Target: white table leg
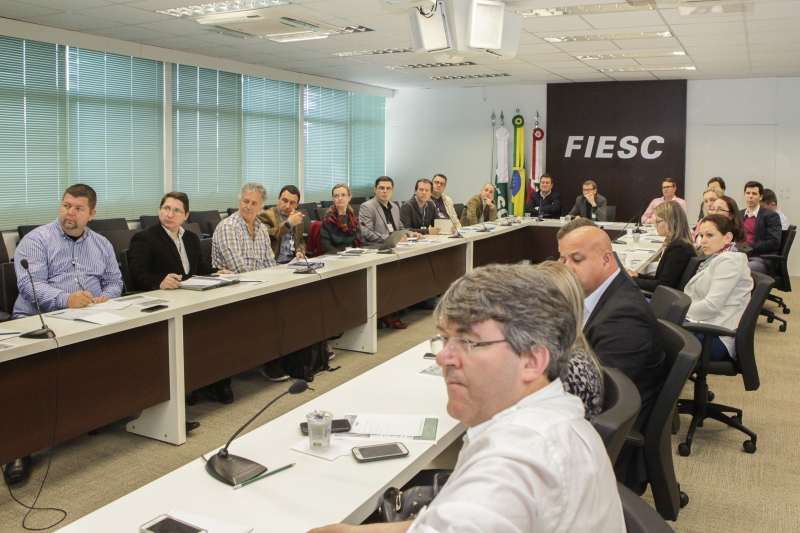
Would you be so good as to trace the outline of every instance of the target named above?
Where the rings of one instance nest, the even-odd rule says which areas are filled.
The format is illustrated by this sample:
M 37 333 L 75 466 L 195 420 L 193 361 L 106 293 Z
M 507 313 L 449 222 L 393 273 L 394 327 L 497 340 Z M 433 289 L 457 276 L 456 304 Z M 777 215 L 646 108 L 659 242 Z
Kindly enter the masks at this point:
M 127 431 L 133 433 L 177 445 L 183 444 L 186 440 L 185 392 L 183 330 L 183 316 L 178 316 L 168 321 L 169 359 L 170 400 L 144 410 L 138 418 L 127 424 Z
M 473 263 L 474 245 L 474 241 L 468 241 L 466 244 L 466 263 L 465 274 L 473 270 Z
M 367 285 L 367 314 L 368 318 L 366 323 L 350 330 L 346 331 L 340 338 L 335 341 L 331 342 L 331 347 L 360 352 L 373 353 L 377 352 L 377 323 L 378 317 L 376 316 L 377 308 L 377 267 L 371 266 L 366 269 Z

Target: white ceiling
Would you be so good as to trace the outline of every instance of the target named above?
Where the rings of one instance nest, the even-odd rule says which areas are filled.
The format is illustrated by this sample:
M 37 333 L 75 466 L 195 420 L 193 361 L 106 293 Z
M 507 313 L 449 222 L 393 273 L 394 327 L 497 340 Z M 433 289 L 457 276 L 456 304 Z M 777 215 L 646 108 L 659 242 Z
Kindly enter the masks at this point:
M 366 26 L 376 31 L 282 44 L 262 39 L 242 39 L 216 34 L 194 21 L 159 13 L 155 10 L 206 3 L 211 0 L 0 0 L 0 17 L 150 45 L 392 89 L 440 88 L 450 86 L 479 86 L 577 81 L 676 79 L 705 79 L 800 76 L 800 0 L 770 1 L 755 0 L 753 12 L 705 16 L 680 16 L 677 3 L 659 2 L 654 10 L 531 18 L 525 19 L 517 57 L 509 62 L 491 57 L 467 58 L 477 65 L 418 69 L 388 69 L 392 65 L 435 62 L 434 57 L 412 53 L 367 56 L 337 57 L 332 53 L 412 47 L 406 11 L 414 5 L 431 5 L 422 1 L 400 0 L 292 0 L 290 5 L 279 8 L 297 16 L 338 26 Z M 671 31 L 674 37 L 571 42 L 550 44 L 543 37 Z M 507 10 L 521 10 L 612 3 L 606 0 L 508 0 Z M 687 56 L 590 60 L 582 61 L 575 57 L 581 55 L 664 52 L 684 51 Z M 694 66 L 696 71 L 600 72 L 604 69 Z M 508 77 L 436 81 L 431 76 L 507 73 Z

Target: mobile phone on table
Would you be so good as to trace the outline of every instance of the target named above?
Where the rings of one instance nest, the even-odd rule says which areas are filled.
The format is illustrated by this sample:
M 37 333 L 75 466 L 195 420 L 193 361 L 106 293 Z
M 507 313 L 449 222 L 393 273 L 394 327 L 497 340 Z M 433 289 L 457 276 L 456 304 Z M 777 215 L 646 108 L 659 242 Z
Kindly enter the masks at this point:
M 139 530 L 140 533 L 207 533 L 207 530 L 202 529 L 167 515 L 162 515 L 157 518 L 141 526 Z
M 356 460 L 360 462 L 368 462 L 407 456 L 409 452 L 403 444 L 399 443 L 386 443 L 374 445 L 356 447 L 352 449 L 352 453 Z
M 331 433 L 338 433 L 349 432 L 351 428 L 351 424 L 349 420 L 345 419 L 332 419 Z M 309 434 L 308 433 L 308 426 L 307 422 L 302 422 L 300 425 L 301 432 L 305 435 Z
M 436 359 L 436 355 L 432 353 L 429 352 L 424 354 L 423 359 L 429 359 L 434 360 Z
M 141 309 L 141 312 L 145 313 L 149 313 L 160 310 L 168 308 L 168 306 L 167 305 L 159 304 L 161 305 L 157 305 Z

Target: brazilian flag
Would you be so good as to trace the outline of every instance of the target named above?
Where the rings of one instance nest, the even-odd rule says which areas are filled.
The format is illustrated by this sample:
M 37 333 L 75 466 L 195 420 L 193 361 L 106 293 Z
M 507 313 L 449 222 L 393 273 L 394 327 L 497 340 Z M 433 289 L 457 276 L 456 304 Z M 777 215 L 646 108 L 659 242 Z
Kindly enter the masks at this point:
M 512 206 L 510 214 L 516 217 L 521 217 L 524 215 L 525 201 L 525 178 L 526 174 L 524 166 L 524 118 L 520 115 L 515 115 L 512 120 L 514 128 L 514 157 L 511 181 L 511 202 Z

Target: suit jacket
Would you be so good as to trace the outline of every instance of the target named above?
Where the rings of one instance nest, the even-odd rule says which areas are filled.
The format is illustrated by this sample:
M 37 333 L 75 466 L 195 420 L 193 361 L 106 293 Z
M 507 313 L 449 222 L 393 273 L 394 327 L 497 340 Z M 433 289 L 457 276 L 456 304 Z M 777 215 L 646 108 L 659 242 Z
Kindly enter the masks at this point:
M 641 397 L 642 407 L 634 426 L 637 430 L 642 429 L 652 409 L 655 400 L 665 380 L 664 355 L 657 320 L 648 303 L 637 286 L 625 272 L 620 272 L 603 293 L 582 329 L 602 365 L 619 369 L 636 385 Z
M 391 232 L 388 227 L 386 218 L 382 206 L 376 197 L 361 204 L 359 208 L 359 222 L 364 240 L 369 243 L 382 244 L 390 236 Z M 400 213 L 400 208 L 394 203 L 390 201 L 389 204 L 395 231 L 404 228 Z
M 763 207 L 759 209 L 756 219 L 755 234 L 755 241 L 749 244 L 752 249 L 752 255 L 774 254 L 780 252 L 782 233 L 782 227 L 780 217 L 777 213 Z M 743 222 L 745 218 L 746 209 L 742 209 L 740 212 Z
M 568 215 L 573 216 L 579 216 L 583 218 L 591 218 L 591 212 L 592 206 L 583 195 L 576 197 L 575 205 Z M 598 221 L 606 221 L 606 210 L 607 202 L 606 198 L 598 194 L 597 194 L 595 198 L 597 204 L 596 215 Z
M 690 259 L 697 256 L 696 250 L 692 244 L 681 240 L 677 240 L 670 243 L 664 251 L 659 261 L 655 274 L 640 274 L 636 277 L 632 278 L 640 288 L 652 292 L 660 285 L 664 285 L 671 288 L 676 288 L 681 279 Z
M 541 213 L 544 218 L 556 218 L 560 217 L 563 209 L 561 193 L 552 191 L 542 200 L 541 195 L 539 191 L 534 192 L 531 197 L 531 201 L 525 206 L 525 212 L 535 216 Z M 533 208 L 540 207 L 538 211 Z
M 279 210 L 277 206 L 261 212 L 258 216 L 259 220 L 266 225 L 270 238 L 270 243 L 276 262 L 279 256 L 282 238 L 291 231 L 294 230 L 295 246 L 295 251 L 306 252 L 306 245 L 303 235 L 304 227 L 303 223 L 296 225 L 293 229 L 287 220 L 281 222 Z
M 424 217 L 422 211 L 415 196 L 412 196 L 410 200 L 406 201 L 400 208 L 400 219 L 402 227 L 423 234 L 429 234 L 429 228 L 433 226 L 434 222 L 437 217 L 437 212 L 435 204 L 430 200 L 426 203 Z
M 461 215 L 461 225 L 466 226 L 476 225 L 483 215 L 484 221 L 495 221 L 497 217 L 497 210 L 496 206 L 486 207 L 480 194 L 477 194 L 468 200 Z
M 180 274 L 184 280 L 194 275 L 207 275 L 219 271 L 203 260 L 200 245 L 200 240 L 194 232 L 184 231 L 182 240 L 190 265 L 189 272 L 185 272 L 177 247 L 162 225 L 158 223 L 133 235 L 128 251 L 129 268 L 134 290 L 146 291 L 159 289 L 161 283 L 168 274 Z

